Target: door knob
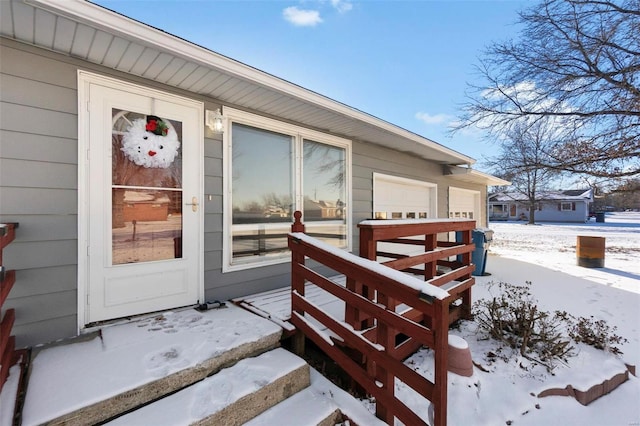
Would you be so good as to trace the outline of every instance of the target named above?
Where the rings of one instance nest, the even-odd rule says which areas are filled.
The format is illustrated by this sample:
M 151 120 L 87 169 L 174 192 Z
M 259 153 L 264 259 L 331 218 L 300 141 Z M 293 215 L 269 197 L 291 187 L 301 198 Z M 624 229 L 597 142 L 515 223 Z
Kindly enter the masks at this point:
M 191 201 L 193 202 L 189 203 L 185 203 L 185 205 L 189 205 L 192 206 L 192 210 L 193 212 L 197 212 L 198 206 L 198 201 L 197 197 L 193 196 Z

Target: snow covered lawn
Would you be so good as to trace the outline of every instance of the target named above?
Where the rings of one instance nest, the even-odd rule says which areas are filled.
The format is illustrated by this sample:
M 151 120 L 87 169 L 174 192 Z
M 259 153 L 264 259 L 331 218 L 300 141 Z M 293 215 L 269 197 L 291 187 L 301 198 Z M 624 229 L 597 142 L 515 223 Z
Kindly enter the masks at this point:
M 575 344 L 575 354 L 566 364 L 558 362 L 552 371 L 523 357 L 514 355 L 507 361 L 489 354 L 500 354 L 499 346 L 495 341 L 482 339 L 474 322 L 464 322 L 460 328 L 450 331 L 468 341 L 473 359 L 482 369 L 476 367 L 472 377 L 461 377 L 449 372 L 448 409 L 448 424 L 452 426 L 481 425 L 572 425 L 624 426 L 640 424 L 640 380 L 633 376 L 612 392 L 586 406 L 567 396 L 536 397 L 543 390 L 571 386 L 582 391 L 626 370 L 625 363 L 640 367 L 640 247 L 640 213 L 613 213 L 607 215 L 605 223 L 590 222 L 583 224 L 544 223 L 539 225 L 526 225 L 521 222 L 497 222 L 489 225 L 496 232 L 490 247 L 486 270 L 491 276 L 476 277 L 473 299 L 488 299 L 496 295 L 497 286 L 489 283 L 506 282 L 516 285 L 531 281 L 531 291 L 542 311 L 564 310 L 573 315 L 605 320 L 609 326 L 616 327 L 615 333 L 629 340 L 619 347 L 624 354 L 616 356 L 583 344 Z M 576 266 L 575 248 L 577 235 L 606 237 L 605 268 L 593 269 Z M 396 383 L 397 394 L 410 407 L 427 418 L 428 404 L 402 383 Z M 427 377 L 433 376 L 433 359 L 431 350 L 421 350 L 406 362 Z M 373 411 L 373 405 L 363 402 Z

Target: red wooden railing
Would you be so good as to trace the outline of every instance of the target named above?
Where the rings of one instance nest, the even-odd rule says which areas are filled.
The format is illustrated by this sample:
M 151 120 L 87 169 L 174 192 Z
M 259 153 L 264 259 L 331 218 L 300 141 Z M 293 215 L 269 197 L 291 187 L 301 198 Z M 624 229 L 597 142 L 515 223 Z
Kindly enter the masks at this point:
M 9 375 L 9 369 L 18 361 L 19 356 L 15 349 L 15 336 L 10 336 L 12 327 L 15 319 L 15 313 L 14 309 L 8 309 L 2 315 L 2 308 L 15 281 L 15 270 L 7 270 L 4 266 L 2 254 L 3 250 L 15 237 L 15 230 L 18 226 L 17 222 L 7 224 L 0 224 L 0 318 L 3 318 L 0 322 L 0 393 Z
M 361 226 L 361 255 L 364 243 L 366 257 L 376 252 L 376 242 L 405 236 L 424 235 L 423 245 L 427 250 L 421 255 L 392 255 L 398 258 L 384 266 L 374 260 L 356 256 L 328 245 L 305 235 L 300 212 L 296 212 L 289 243 L 292 254 L 292 310 L 291 321 L 298 331 L 297 350 L 301 350 L 301 343 L 305 335 L 330 357 L 376 400 L 376 415 L 391 425 L 395 418 L 408 425 L 426 425 L 427 410 L 423 413 L 416 414 L 394 395 L 396 377 L 432 403 L 434 407 L 434 426 L 446 426 L 447 410 L 447 376 L 448 328 L 451 320 L 450 309 L 455 300 L 471 298 L 468 289 L 472 286 L 470 254 L 474 247 L 471 243 L 471 230 L 476 224 L 472 221 L 438 221 L 418 226 L 386 227 L 381 222 L 371 226 L 366 223 Z M 305 297 L 305 282 L 310 282 L 345 302 L 345 321 L 332 317 Z M 434 349 L 435 371 L 433 382 L 401 363 L 408 347 L 416 348 L 422 345 Z M 304 265 L 307 258 L 329 268 L 333 273 L 344 275 L 348 284 L 344 287 Z M 436 234 L 455 230 L 463 234 L 459 244 L 438 244 Z M 390 265 L 403 270 L 414 267 L 421 262 L 428 271 L 421 271 L 427 282 L 389 267 Z M 395 311 L 399 303 L 412 308 L 400 314 Z M 448 261 L 448 256 L 460 256 L 460 260 Z M 449 269 L 441 272 L 437 268 L 438 264 Z M 366 243 L 363 239 L 371 239 L 372 243 Z M 398 343 L 399 335 L 405 341 Z
M 471 276 L 476 266 L 471 263 L 471 254 L 475 247 L 472 242 L 472 230 L 477 226 L 473 220 L 450 219 L 425 219 L 423 220 L 374 220 L 361 222 L 358 226 L 360 233 L 360 256 L 372 260 L 379 260 L 385 266 L 421 277 L 425 281 L 435 286 L 445 288 L 454 299 L 454 303 L 450 304 L 449 323 L 453 323 L 461 318 L 471 318 L 471 288 L 476 280 Z M 417 350 L 420 346 L 419 342 L 412 342 L 408 339 L 402 339 L 399 331 L 388 330 L 387 337 L 388 341 L 385 346 L 390 348 L 396 358 L 403 359 Z M 371 326 L 373 320 L 352 307 L 346 311 L 346 321 L 359 331 Z M 399 303 L 383 291 L 377 293 L 377 301 L 392 309 L 396 309 Z M 347 280 L 347 287 L 370 299 L 372 294 L 366 286 Z M 404 309 L 403 316 L 417 322 L 428 321 L 418 309 Z M 456 232 L 456 242 L 437 240 L 439 236 L 443 238 L 453 232 Z M 379 250 L 379 243 L 387 243 L 384 251 Z M 393 342 L 399 343 L 394 347 Z M 406 254 L 401 251 L 410 252 Z

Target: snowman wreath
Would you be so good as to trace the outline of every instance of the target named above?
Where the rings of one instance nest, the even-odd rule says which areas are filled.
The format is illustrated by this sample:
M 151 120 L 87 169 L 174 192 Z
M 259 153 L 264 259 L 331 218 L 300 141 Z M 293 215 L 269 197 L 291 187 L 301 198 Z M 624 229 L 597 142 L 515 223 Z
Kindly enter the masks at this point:
M 167 168 L 172 164 L 178 153 L 178 148 L 181 146 L 176 133 L 171 125 L 156 116 L 150 115 L 145 118 L 141 118 L 134 120 L 123 136 L 123 145 L 121 149 L 129 160 L 140 166 L 148 168 Z

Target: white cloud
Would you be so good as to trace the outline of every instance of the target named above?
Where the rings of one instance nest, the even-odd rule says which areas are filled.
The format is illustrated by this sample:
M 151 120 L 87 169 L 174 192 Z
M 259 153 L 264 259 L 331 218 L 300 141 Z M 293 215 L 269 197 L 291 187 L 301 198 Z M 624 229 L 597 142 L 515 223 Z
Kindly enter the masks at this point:
M 419 112 L 414 115 L 418 119 L 429 125 L 435 124 L 437 125 L 441 124 L 446 123 L 454 119 L 454 117 L 450 115 L 444 114 L 440 114 L 432 115 L 428 113 L 423 112 Z
M 291 6 L 284 9 L 283 14 L 284 19 L 296 26 L 315 26 L 323 21 L 318 10 L 307 10 L 299 9 L 295 6 Z
M 345 13 L 353 9 L 353 4 L 348 1 L 340 0 L 331 0 L 331 3 L 334 8 L 340 13 Z

